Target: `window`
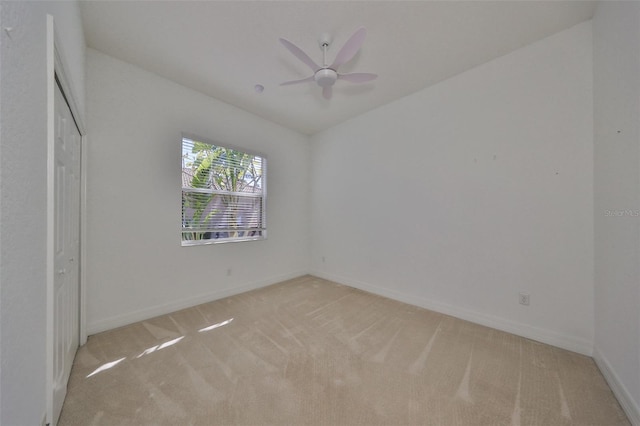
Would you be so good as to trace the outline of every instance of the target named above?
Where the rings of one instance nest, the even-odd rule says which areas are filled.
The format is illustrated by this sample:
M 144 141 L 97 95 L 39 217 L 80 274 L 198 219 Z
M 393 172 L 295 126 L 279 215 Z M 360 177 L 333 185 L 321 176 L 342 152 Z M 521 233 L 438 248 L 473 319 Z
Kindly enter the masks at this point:
M 265 156 L 209 142 L 205 142 L 201 139 L 183 135 L 182 140 L 182 246 L 238 241 L 266 239 L 265 203 L 266 199 L 266 160 Z

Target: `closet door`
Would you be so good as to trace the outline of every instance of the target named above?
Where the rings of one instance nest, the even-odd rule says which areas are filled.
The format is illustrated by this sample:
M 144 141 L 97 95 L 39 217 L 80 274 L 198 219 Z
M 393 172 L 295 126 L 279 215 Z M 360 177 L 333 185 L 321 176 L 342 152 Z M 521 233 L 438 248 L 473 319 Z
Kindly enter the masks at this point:
M 68 105 L 58 85 L 56 84 L 54 110 L 55 117 L 54 186 L 54 280 L 53 303 L 53 416 L 51 420 L 53 425 L 57 423 L 66 394 L 67 385 L 76 351 L 79 345 L 79 283 L 80 225 L 80 160 L 81 136 Z

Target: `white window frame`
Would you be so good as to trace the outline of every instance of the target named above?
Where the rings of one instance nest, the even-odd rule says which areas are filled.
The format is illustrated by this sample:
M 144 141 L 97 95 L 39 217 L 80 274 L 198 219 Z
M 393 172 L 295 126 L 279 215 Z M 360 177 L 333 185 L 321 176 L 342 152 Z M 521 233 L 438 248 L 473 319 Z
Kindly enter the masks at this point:
M 187 228 L 183 227 L 184 219 L 184 213 L 181 208 L 181 230 L 180 235 L 182 246 L 198 246 L 233 242 L 256 241 L 267 239 L 267 220 L 266 216 L 267 206 L 267 156 L 262 153 L 244 148 L 228 144 L 222 144 L 212 140 L 188 133 L 182 133 L 181 140 L 181 158 L 184 148 L 184 143 L 185 139 L 190 141 L 199 142 L 222 148 L 229 149 L 250 155 L 260 157 L 262 161 L 262 165 L 261 186 L 262 192 L 258 194 L 238 192 L 224 191 L 213 189 L 207 189 L 193 188 L 182 186 L 183 182 L 182 160 L 181 163 L 181 185 L 182 189 L 181 193 L 188 192 L 195 193 L 220 194 L 237 195 L 245 197 L 258 197 L 262 198 L 262 209 L 260 235 L 236 237 L 218 238 L 195 240 L 183 240 L 183 234 Z M 212 233 L 214 229 L 217 231 L 227 232 L 238 228 L 221 229 L 211 228 Z M 183 205 L 181 195 L 181 205 Z

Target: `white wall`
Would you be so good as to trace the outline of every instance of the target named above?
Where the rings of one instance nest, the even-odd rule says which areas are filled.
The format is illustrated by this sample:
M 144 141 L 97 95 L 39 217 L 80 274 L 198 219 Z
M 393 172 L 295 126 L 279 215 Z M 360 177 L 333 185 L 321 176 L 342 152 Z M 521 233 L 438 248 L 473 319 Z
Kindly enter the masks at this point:
M 46 53 L 46 13 L 53 15 L 75 97 L 81 110 L 84 108 L 84 61 L 85 47 L 79 9 L 76 2 L 3 2 L 1 3 L 0 64 L 0 177 L 0 423 L 4 425 L 40 425 L 46 409 L 45 385 L 46 363 L 45 353 L 46 269 L 46 163 L 47 158 Z M 12 28 L 8 35 L 5 28 Z
M 309 254 L 308 186 L 309 138 L 305 136 L 203 95 L 89 48 L 87 63 L 87 111 L 90 134 L 88 154 L 88 188 L 87 301 L 89 334 L 307 273 Z M 187 132 L 220 142 L 259 151 L 268 156 L 267 184 L 268 240 L 189 247 L 181 247 L 181 132 Z M 232 268 L 232 276 L 227 276 L 227 268 Z
M 312 272 L 330 279 L 584 353 L 591 353 L 593 334 L 593 205 L 592 73 L 591 22 L 586 22 L 323 132 L 312 137 L 311 205 L 312 217 Z M 527 307 L 518 304 L 518 291 L 530 292 L 531 304 Z
M 594 188 L 595 254 L 595 331 L 594 356 L 628 415 L 636 425 L 640 425 L 640 220 L 640 90 L 640 2 L 601 2 L 594 17 L 594 114 L 595 164 Z

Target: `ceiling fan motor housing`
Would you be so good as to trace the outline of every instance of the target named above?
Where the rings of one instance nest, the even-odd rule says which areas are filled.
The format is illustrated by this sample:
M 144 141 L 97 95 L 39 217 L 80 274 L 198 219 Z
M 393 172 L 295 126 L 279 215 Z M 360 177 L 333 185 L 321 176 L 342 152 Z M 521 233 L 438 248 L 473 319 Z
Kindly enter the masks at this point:
M 326 87 L 331 86 L 336 82 L 338 75 L 336 71 L 330 68 L 322 68 L 315 73 L 314 78 L 318 85 L 322 87 Z

